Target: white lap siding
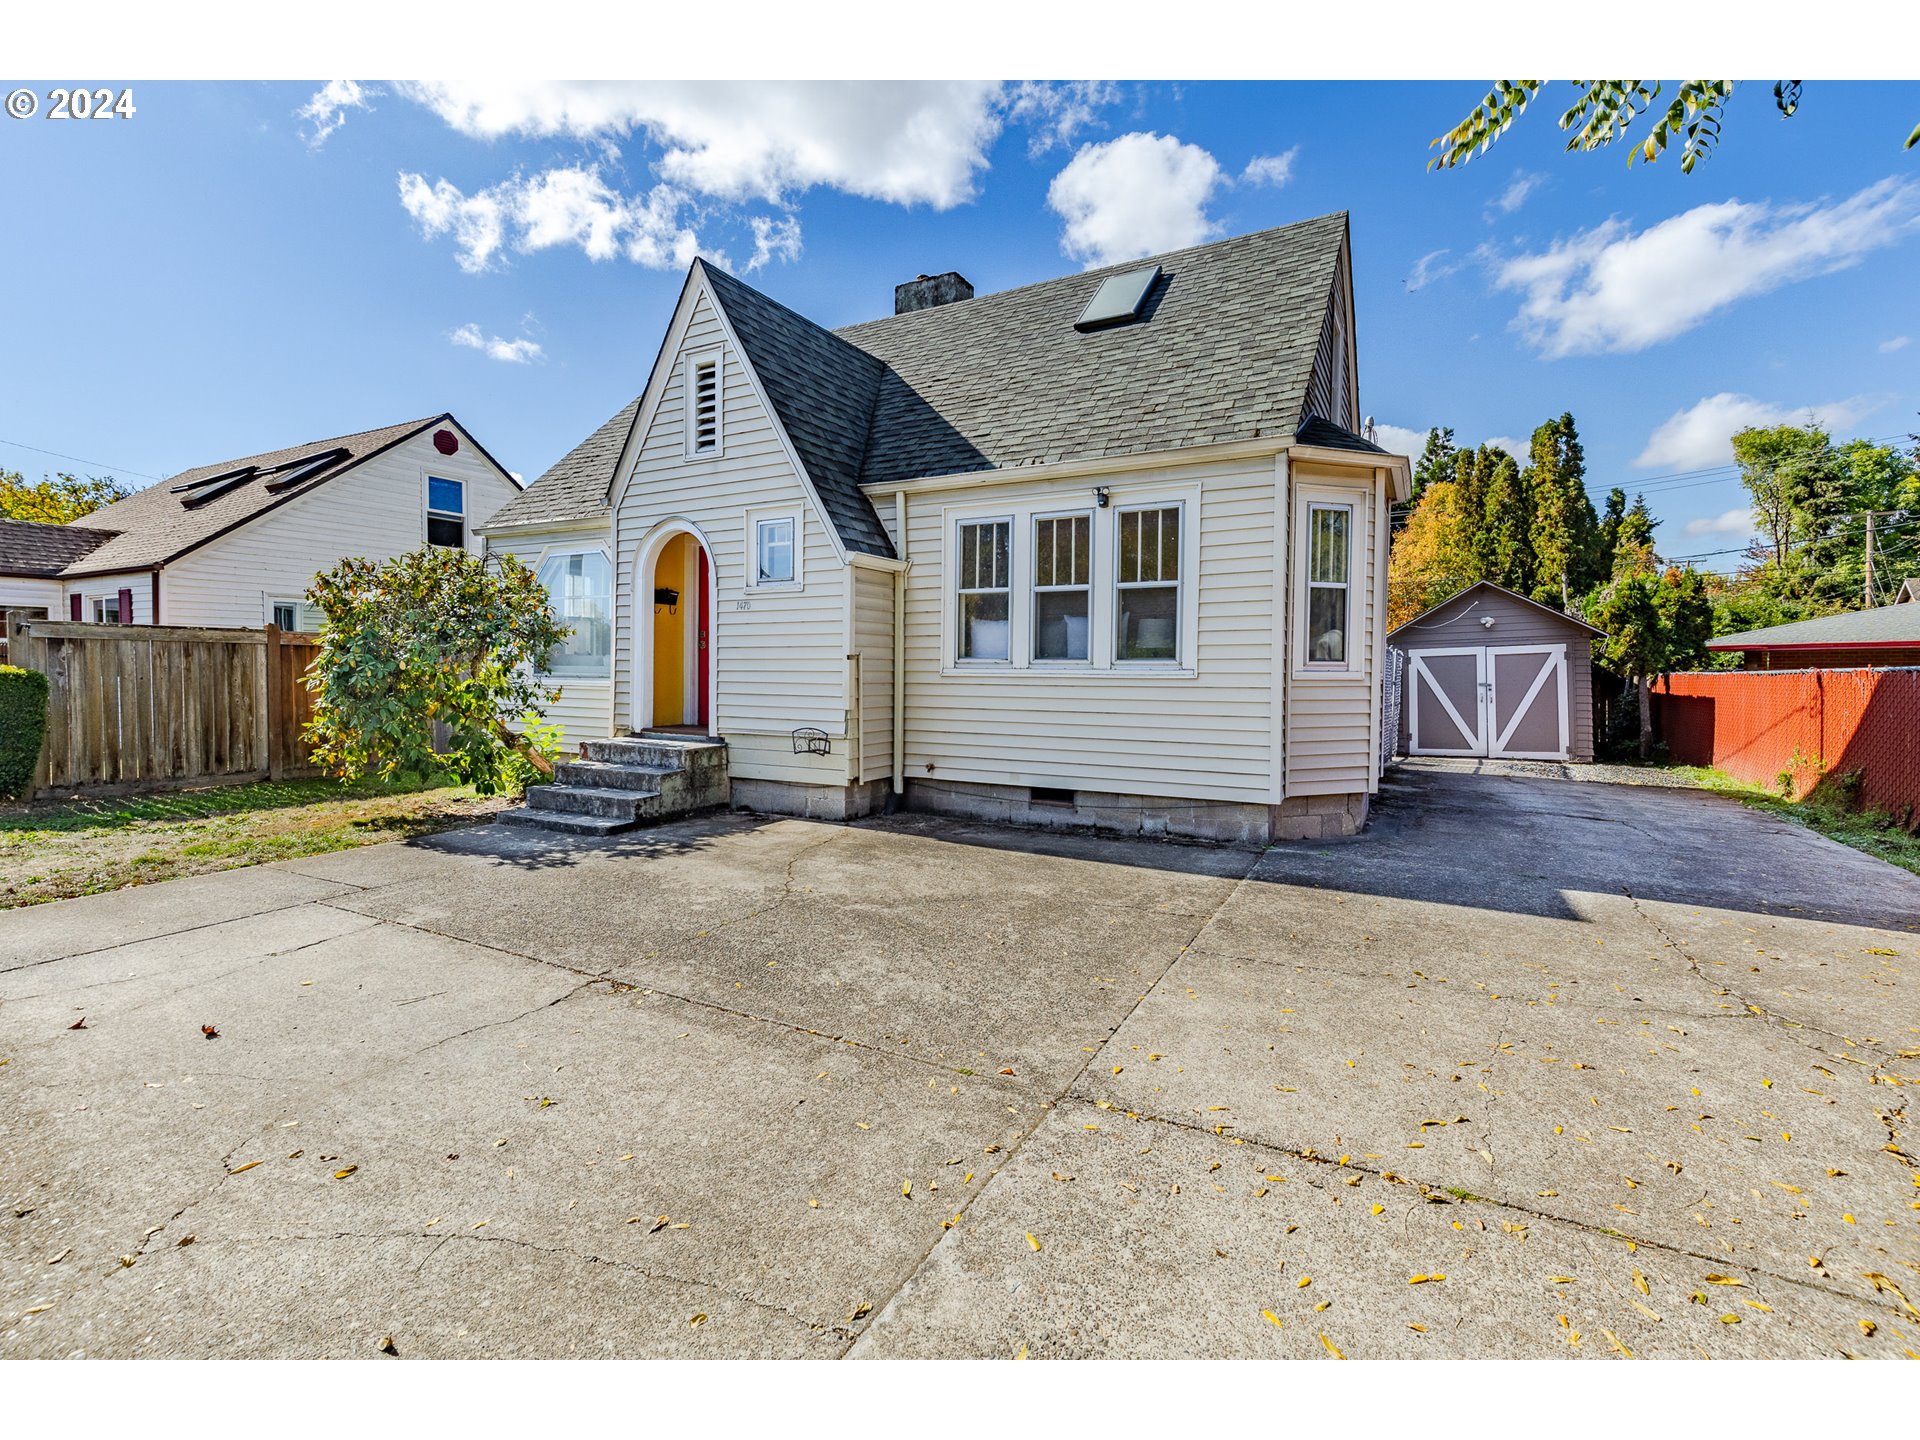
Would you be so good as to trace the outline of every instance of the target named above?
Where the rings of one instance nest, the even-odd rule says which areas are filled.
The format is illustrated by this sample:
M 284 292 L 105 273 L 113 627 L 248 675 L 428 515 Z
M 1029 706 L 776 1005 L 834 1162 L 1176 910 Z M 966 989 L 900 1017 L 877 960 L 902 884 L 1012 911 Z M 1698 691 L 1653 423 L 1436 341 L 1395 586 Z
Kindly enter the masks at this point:
M 692 525 L 711 547 L 714 610 L 709 630 L 716 655 L 712 699 L 718 731 L 728 742 L 732 777 L 843 786 L 849 782 L 848 670 L 850 650 L 845 568 L 745 370 L 707 299 L 700 298 L 616 504 L 616 729 L 644 729 L 652 717 L 636 715 L 635 657 L 650 653 L 635 628 L 634 589 L 651 583 L 635 569 L 642 542 L 669 521 Z M 684 436 L 684 354 L 722 349 L 722 454 L 717 458 L 687 456 Z M 798 522 L 799 585 L 759 590 L 748 585 L 752 560 L 747 511 L 792 514 Z M 829 755 L 794 754 L 793 731 L 801 726 L 826 731 L 832 749 Z M 637 623 L 651 624 L 648 605 Z
M 1294 651 L 1302 632 L 1298 625 L 1289 625 L 1285 633 L 1291 659 L 1287 677 L 1286 766 L 1285 795 L 1302 796 L 1364 793 L 1374 789 L 1377 692 L 1373 683 L 1381 641 L 1379 629 L 1384 612 L 1379 557 L 1381 485 L 1352 472 L 1296 463 L 1292 470 L 1295 516 L 1314 499 L 1353 505 L 1351 618 L 1348 630 L 1355 644 L 1353 669 L 1340 674 L 1303 670 Z M 1289 575 L 1293 606 L 1303 607 L 1305 556 L 1296 553 Z
M 889 779 L 892 773 L 892 732 L 894 599 L 895 575 L 889 571 L 854 566 L 850 572 L 854 586 L 854 654 L 858 657 L 856 668 L 859 729 L 857 781 Z
M 426 476 L 431 475 L 465 482 L 468 547 L 478 553 L 481 541 L 472 532 L 518 492 L 467 440 L 453 457 L 438 454 L 427 431 L 167 564 L 162 575 L 161 613 L 164 624 L 258 628 L 271 619 L 270 602 L 300 598 L 317 574 L 349 556 L 383 560 L 421 547 L 425 542 Z
M 612 732 L 612 684 L 610 675 L 606 678 L 560 677 L 547 682 L 561 688 L 561 698 L 547 705 L 546 721 L 561 728 L 565 745 L 570 753 L 586 740 L 607 738 Z M 555 552 L 611 548 L 607 530 L 592 531 L 527 532 L 489 537 L 489 554 L 510 554 L 537 574 L 543 556 Z
M 1267 804 L 1274 760 L 1272 657 L 1275 468 L 1271 458 L 1077 478 L 923 492 L 909 495 L 905 700 L 905 776 L 910 783 L 966 782 Z M 1196 607 L 1186 674 L 1084 669 L 962 670 L 949 662 L 953 528 L 962 514 L 986 516 L 1001 506 L 1014 515 L 1015 585 L 1026 568 L 1032 512 L 1092 510 L 1095 483 L 1109 487 L 1112 510 L 1169 499 L 1186 503 L 1186 525 L 1198 525 L 1180 605 Z M 1093 551 L 1094 627 L 1100 627 L 1103 607 L 1097 593 L 1113 586 L 1113 549 L 1096 526 Z M 892 496 L 875 495 L 882 520 L 893 521 Z

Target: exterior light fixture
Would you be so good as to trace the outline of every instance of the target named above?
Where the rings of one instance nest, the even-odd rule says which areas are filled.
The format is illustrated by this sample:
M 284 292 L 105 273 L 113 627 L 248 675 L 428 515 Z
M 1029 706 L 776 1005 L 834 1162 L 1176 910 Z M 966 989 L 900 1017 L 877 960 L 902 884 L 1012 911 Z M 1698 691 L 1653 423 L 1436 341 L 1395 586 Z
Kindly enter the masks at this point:
M 1108 488 L 1104 486 L 1095 486 L 1093 492 L 1096 498 L 1096 502 L 1099 508 L 1107 508 L 1110 501 Z

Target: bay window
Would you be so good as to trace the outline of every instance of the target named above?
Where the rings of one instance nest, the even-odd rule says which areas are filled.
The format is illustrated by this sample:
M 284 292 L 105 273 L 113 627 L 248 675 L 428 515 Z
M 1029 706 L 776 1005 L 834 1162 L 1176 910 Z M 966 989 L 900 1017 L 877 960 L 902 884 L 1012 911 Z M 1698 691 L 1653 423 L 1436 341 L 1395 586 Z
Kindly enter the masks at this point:
M 548 592 L 550 607 L 557 623 L 572 632 L 548 652 L 543 670 L 547 675 L 580 678 L 607 678 L 611 674 L 613 594 L 611 563 L 601 551 L 591 550 L 551 554 L 540 566 L 537 577 Z

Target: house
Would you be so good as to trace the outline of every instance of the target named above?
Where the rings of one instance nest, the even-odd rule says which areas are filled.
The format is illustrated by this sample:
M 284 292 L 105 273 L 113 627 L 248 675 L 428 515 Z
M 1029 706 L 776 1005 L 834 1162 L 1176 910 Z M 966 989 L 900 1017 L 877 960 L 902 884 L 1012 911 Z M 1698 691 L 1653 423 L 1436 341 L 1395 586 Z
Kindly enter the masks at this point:
M 1893 603 L 1898 604 L 1904 604 L 1920 602 L 1920 577 L 1909 577 L 1903 584 Z
M 1908 602 L 1716 637 L 1707 644 L 1710 651 L 1743 653 L 1742 668 L 1749 670 L 1845 669 L 1920 666 L 1920 605 Z
M 481 528 L 490 550 L 515 553 L 543 575 L 576 635 L 552 662 L 566 735 L 608 758 L 610 735 L 720 739 L 734 803 L 771 812 L 848 818 L 895 805 L 971 816 L 1238 840 L 1350 833 L 1363 825 L 1378 780 L 1388 504 L 1409 492 L 1409 463 L 1361 437 L 1348 221 L 1340 214 L 978 297 L 957 272 L 897 285 L 893 315 L 831 332 L 701 260 L 691 265 L 646 388 Z M 542 810 L 600 815 L 618 799 L 585 778 L 535 795 Z
M 1407 664 L 1399 723 L 1400 754 L 1593 761 L 1594 753 L 1591 646 L 1603 632 L 1581 620 L 1535 602 L 1488 580 L 1468 586 L 1389 633 L 1388 642 L 1406 652 Z
M 94 623 L 257 628 L 269 622 L 288 629 L 311 629 L 315 619 L 302 597 L 315 575 L 346 557 L 385 558 L 432 543 L 480 550 L 474 527 L 520 493 L 518 484 L 449 413 L 189 469 L 65 526 L 0 522 L 0 605 L 19 613 Z

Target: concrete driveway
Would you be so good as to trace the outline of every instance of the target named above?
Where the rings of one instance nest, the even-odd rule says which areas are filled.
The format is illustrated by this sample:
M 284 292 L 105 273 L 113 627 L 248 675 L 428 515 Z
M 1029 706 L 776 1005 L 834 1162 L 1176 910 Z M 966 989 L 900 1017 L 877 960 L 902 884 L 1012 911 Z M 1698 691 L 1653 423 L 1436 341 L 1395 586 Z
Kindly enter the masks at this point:
M 489 828 L 0 914 L 0 1355 L 12 1356 L 1052 1356 L 1897 1356 L 1919 1352 L 1920 1184 L 1909 1099 L 1920 1074 L 1920 879 L 1719 798 L 1692 792 L 1422 772 L 1402 775 L 1357 841 L 1250 853 L 903 820 L 847 827 L 727 816 L 594 843 Z

